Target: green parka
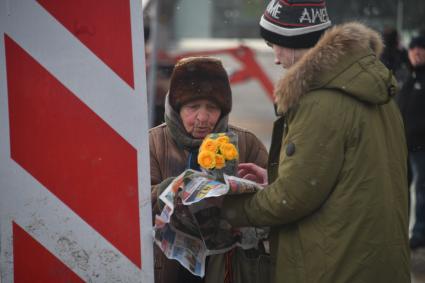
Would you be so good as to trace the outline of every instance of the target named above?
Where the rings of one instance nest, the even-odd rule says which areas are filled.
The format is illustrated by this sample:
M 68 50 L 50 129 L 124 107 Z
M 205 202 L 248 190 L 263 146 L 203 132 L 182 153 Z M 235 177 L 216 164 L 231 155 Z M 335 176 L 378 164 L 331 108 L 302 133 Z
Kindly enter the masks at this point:
M 315 47 L 308 51 L 286 74 L 278 84 L 276 91 L 278 108 L 284 115 L 275 124 L 269 156 L 269 186 L 254 195 L 227 197 L 223 206 L 223 214 L 234 226 L 271 226 L 271 247 L 274 282 L 301 283 L 405 283 L 410 282 L 410 268 L 408 244 L 408 192 L 406 176 L 406 148 L 402 120 L 392 97 L 395 92 L 395 81 L 390 72 L 378 59 L 382 49 L 381 38 L 376 32 L 359 23 L 350 23 L 329 29 Z

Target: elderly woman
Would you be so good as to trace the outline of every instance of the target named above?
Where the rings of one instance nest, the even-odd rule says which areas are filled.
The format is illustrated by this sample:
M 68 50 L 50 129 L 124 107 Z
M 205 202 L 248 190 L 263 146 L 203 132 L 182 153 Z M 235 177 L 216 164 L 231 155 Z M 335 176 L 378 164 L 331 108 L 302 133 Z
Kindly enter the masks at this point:
M 231 90 L 228 78 L 220 60 L 207 57 L 191 57 L 180 60 L 175 66 L 171 77 L 169 93 L 165 105 L 165 123 L 149 130 L 151 179 L 153 206 L 154 213 L 160 213 L 156 200 L 159 193 L 166 188 L 173 178 L 189 168 L 198 170 L 197 157 L 199 147 L 203 139 L 210 133 L 232 131 L 238 135 L 239 161 L 243 163 L 254 163 L 265 168 L 267 164 L 267 152 L 264 146 L 255 135 L 248 131 L 228 124 L 228 116 L 232 106 Z M 225 255 L 219 255 L 210 257 L 206 273 L 205 282 L 248 282 L 242 277 L 252 277 L 246 274 L 245 267 L 240 266 L 236 257 L 247 256 L 243 251 L 238 249 Z M 155 249 L 155 283 L 177 283 L 204 282 L 201 278 L 194 276 L 182 267 L 174 260 L 168 260 L 156 246 Z

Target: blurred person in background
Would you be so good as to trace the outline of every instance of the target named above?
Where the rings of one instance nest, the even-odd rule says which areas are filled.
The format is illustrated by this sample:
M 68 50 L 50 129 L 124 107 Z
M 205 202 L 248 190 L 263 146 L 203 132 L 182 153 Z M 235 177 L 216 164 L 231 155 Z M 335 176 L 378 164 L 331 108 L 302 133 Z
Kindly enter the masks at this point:
M 154 113 L 152 124 L 152 126 L 156 126 L 162 124 L 164 121 L 165 103 L 165 99 L 169 86 L 170 79 L 174 64 L 173 60 L 169 58 L 165 58 L 158 56 L 156 64 L 155 69 L 151 67 L 151 54 L 150 37 L 151 33 L 150 22 L 150 17 L 146 14 L 144 14 L 144 30 L 145 48 L 145 52 L 146 72 L 148 80 L 147 81 L 148 85 L 151 81 L 149 80 L 151 72 L 155 71 L 155 87 L 151 89 L 150 85 L 147 86 L 147 92 L 152 91 L 155 93 L 154 100 L 154 105 L 153 109 Z
M 409 62 L 407 54 L 407 50 L 401 44 L 399 35 L 398 31 L 394 28 L 386 28 L 383 33 L 384 49 L 381 56 L 381 59 L 385 66 L 392 71 L 396 78 L 398 83 L 398 87 L 401 88 L 407 77 L 409 73 Z
M 187 169 L 200 170 L 197 158 L 199 148 L 203 140 L 208 134 L 231 131 L 237 134 L 238 138 L 239 162 L 250 162 L 265 168 L 267 161 L 267 152 L 264 146 L 256 136 L 247 130 L 228 124 L 229 114 L 232 107 L 232 96 L 229 80 L 220 60 L 209 57 L 191 57 L 184 58 L 177 62 L 172 73 L 169 91 L 165 103 L 165 123 L 151 129 L 149 133 L 150 153 L 150 162 L 153 208 L 153 214 L 160 214 L 160 207 L 157 199 L 161 192 L 170 184 L 173 179 Z M 155 283 L 228 282 L 250 283 L 254 282 L 260 268 L 268 270 L 268 256 L 261 250 L 254 249 L 247 251 L 237 248 L 223 255 L 215 255 L 209 257 L 205 275 L 205 280 L 193 275 L 176 261 L 167 259 L 156 245 L 154 249 L 155 265 Z M 269 273 L 267 271 L 261 279 L 264 280 Z
M 404 121 L 409 154 L 409 161 L 412 172 L 412 178 L 413 188 L 416 196 L 415 217 L 416 218 L 410 240 L 410 249 L 416 249 L 425 246 L 425 34 L 412 39 L 408 49 L 408 55 L 412 70 L 397 99 Z
M 261 34 L 275 54 L 275 62 L 287 70 L 275 89 L 277 110 L 280 116 L 275 122 L 269 156 L 268 171 L 252 164 L 241 164 L 239 174 L 244 177 L 262 183 L 270 183 L 264 189 L 250 195 L 225 196 L 222 208 L 222 216 L 236 227 L 247 226 L 270 226 L 272 282 L 345 283 L 383 282 L 410 283 L 410 261 L 408 239 L 407 151 L 402 118 L 393 97 L 396 92 L 396 79 L 379 59 L 384 45 L 380 34 L 360 23 L 348 23 L 332 27 L 327 14 L 325 1 L 317 0 L 273 0 L 269 4 L 260 21 Z
M 397 88 L 400 90 L 407 79 L 411 70 L 411 66 L 408 57 L 407 51 L 401 44 L 399 35 L 398 31 L 394 28 L 389 27 L 384 29 L 383 35 L 384 49 L 381 56 L 381 59 L 385 66 L 392 71 L 397 80 Z M 408 162 L 408 187 L 409 189 L 412 181 L 412 176 L 410 162 Z M 409 206 L 410 204 L 410 197 L 409 199 Z
M 174 65 L 170 59 L 163 59 L 158 61 L 156 74 L 155 85 L 155 104 L 154 113 L 155 113 L 154 117 L 153 126 L 157 126 L 165 122 L 164 120 L 165 108 L 165 101 L 167 93 L 169 88 L 170 80 L 172 72 Z

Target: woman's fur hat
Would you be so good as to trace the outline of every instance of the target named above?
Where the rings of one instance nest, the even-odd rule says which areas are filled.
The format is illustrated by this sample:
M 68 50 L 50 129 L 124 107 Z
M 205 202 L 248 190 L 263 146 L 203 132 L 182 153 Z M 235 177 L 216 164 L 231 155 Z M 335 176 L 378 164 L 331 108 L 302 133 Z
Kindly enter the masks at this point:
M 171 76 L 169 94 L 169 102 L 175 111 L 179 112 L 182 105 L 194 100 L 201 99 L 207 99 L 217 104 L 222 111 L 222 115 L 226 115 L 231 111 L 232 103 L 232 98 L 230 84 L 227 74 L 220 60 L 212 57 L 188 57 L 180 60 L 176 63 Z

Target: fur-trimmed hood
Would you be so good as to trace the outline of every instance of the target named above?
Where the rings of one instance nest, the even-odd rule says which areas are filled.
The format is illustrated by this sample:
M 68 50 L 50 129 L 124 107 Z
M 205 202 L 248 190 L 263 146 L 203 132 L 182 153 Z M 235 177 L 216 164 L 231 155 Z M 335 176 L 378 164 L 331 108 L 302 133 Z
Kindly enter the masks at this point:
M 362 101 L 373 104 L 385 104 L 395 92 L 395 81 L 390 72 L 379 60 L 383 47 L 382 39 L 379 33 L 360 23 L 353 22 L 330 28 L 313 48 L 308 51 L 297 63 L 287 70 L 284 76 L 277 84 L 275 91 L 276 101 L 279 113 L 284 113 L 289 109 L 297 104 L 302 96 L 311 91 L 328 88 L 337 89 Z

